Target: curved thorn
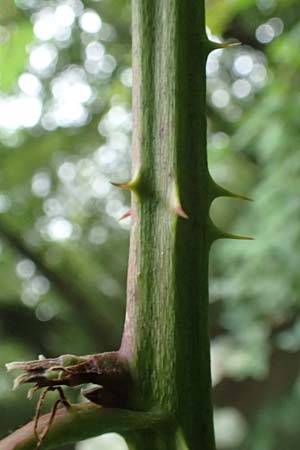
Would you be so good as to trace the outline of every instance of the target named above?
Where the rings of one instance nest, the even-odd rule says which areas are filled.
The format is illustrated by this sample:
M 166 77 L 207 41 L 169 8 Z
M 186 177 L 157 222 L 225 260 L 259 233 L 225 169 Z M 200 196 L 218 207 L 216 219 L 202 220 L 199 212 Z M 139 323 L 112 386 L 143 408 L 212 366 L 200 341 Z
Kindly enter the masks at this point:
M 170 192 L 169 203 L 171 208 L 177 215 L 178 216 L 182 218 L 187 219 L 189 218 L 188 214 L 186 213 L 181 204 L 180 196 L 179 193 L 178 186 L 175 180 L 173 179 Z
M 211 177 L 210 180 L 210 191 L 212 200 L 219 197 L 228 197 L 243 200 L 249 201 L 253 201 L 254 200 L 244 195 L 235 193 L 226 189 L 214 182 L 214 181 Z
M 129 210 L 118 219 L 118 221 L 121 221 L 127 218 L 132 216 L 132 211 L 131 209 Z
M 141 170 L 139 170 L 132 178 L 130 181 L 122 183 L 110 182 L 112 185 L 119 188 L 131 190 L 133 192 L 137 194 L 141 186 L 142 181 L 142 177 Z
M 184 219 L 188 219 L 189 217 L 180 205 L 176 207 L 175 206 L 175 211 L 178 216 L 184 218 Z
M 131 187 L 130 182 L 126 183 L 119 183 L 111 182 L 109 183 L 116 187 L 126 189 L 131 189 Z

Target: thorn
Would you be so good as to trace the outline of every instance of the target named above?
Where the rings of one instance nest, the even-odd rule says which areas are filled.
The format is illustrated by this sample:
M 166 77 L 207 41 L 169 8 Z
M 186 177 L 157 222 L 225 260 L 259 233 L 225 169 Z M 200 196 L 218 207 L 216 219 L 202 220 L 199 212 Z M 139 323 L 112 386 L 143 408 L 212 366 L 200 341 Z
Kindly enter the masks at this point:
M 116 187 L 126 189 L 131 189 L 131 185 L 130 182 L 126 183 L 119 183 L 111 182 L 109 183 Z
M 215 225 L 212 221 L 213 220 L 209 219 L 208 226 L 210 233 L 210 239 L 211 243 L 219 239 L 225 239 L 244 240 L 254 240 L 254 238 L 245 236 L 236 235 L 222 231 L 217 227 Z
M 241 46 L 241 42 L 237 41 L 232 41 L 221 43 L 208 40 L 208 42 L 209 52 L 220 49 L 224 49 L 237 47 Z
M 224 232 L 222 236 L 220 238 L 228 239 L 241 240 L 254 240 L 254 238 L 245 236 L 236 235 L 228 233 L 226 233 Z
M 188 219 L 189 217 L 180 205 L 176 207 L 175 206 L 175 211 L 177 215 L 185 219 Z
M 242 45 L 241 42 L 237 41 L 229 41 L 231 42 L 217 43 L 216 48 L 218 49 L 222 49 L 238 47 Z
M 211 177 L 209 181 L 210 185 L 210 188 L 212 200 L 219 197 L 228 197 L 243 200 L 249 201 L 253 202 L 253 199 L 241 194 L 237 194 L 230 191 L 226 189 L 214 182 L 214 181 Z
M 171 208 L 177 215 L 177 216 L 181 217 L 185 219 L 188 219 L 189 217 L 183 208 L 181 204 L 179 192 L 178 187 L 174 179 L 173 180 L 170 195 L 170 204 Z
M 132 211 L 131 209 L 129 210 L 118 219 L 118 221 L 121 221 L 127 218 L 132 216 Z
M 142 171 L 138 171 L 133 177 L 130 181 L 123 183 L 110 182 L 112 185 L 116 187 L 130 190 L 136 193 L 137 193 L 138 189 L 139 185 L 140 187 L 142 177 L 141 172 Z
M 242 200 L 253 202 L 254 200 L 251 198 L 241 194 L 237 194 L 230 191 L 226 191 L 228 192 L 227 196 L 230 197 Z

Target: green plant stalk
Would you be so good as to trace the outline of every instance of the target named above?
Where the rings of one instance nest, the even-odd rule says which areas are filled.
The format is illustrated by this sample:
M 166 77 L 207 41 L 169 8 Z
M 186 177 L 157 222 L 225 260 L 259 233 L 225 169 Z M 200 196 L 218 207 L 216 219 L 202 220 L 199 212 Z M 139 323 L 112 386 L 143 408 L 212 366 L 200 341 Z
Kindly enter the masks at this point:
M 68 411 L 64 408 L 58 410 L 51 428 L 42 446 L 43 450 L 50 449 L 96 436 L 104 433 L 115 432 L 127 433 L 139 430 L 154 429 L 159 425 L 160 427 L 167 426 L 169 419 L 159 414 L 154 414 L 145 412 L 135 412 L 130 410 L 102 408 L 96 405 L 88 403 L 84 403 L 77 405 L 72 405 L 72 412 Z M 0 441 L 0 450 L 34 450 L 37 444 L 33 429 L 34 424 L 31 422 L 26 425 L 4 439 Z M 40 419 L 38 430 L 40 434 L 47 425 L 51 414 L 46 414 Z
M 209 336 L 208 329 L 208 257 L 211 233 L 209 229 L 209 198 L 210 180 L 207 166 L 206 143 L 206 85 L 205 68 L 209 45 L 205 31 L 204 0 L 132 0 L 133 72 L 133 165 L 134 177 L 129 187 L 133 190 L 132 214 L 133 218 L 130 247 L 126 320 L 121 351 L 129 358 L 135 389 L 132 400 L 132 408 L 144 410 L 157 408 L 173 415 L 188 449 L 215 450 L 212 415 Z M 169 436 L 152 433 L 143 439 L 137 438 L 132 447 L 140 450 L 183 449 L 177 444 L 170 445 Z

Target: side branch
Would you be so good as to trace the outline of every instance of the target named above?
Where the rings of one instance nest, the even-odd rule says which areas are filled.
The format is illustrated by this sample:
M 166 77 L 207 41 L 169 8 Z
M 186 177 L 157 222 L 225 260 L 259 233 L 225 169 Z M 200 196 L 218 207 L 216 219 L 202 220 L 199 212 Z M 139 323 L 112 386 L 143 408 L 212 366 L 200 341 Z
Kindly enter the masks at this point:
M 169 418 L 164 414 L 148 412 L 137 412 L 125 409 L 109 408 L 103 408 L 90 403 L 82 403 L 77 405 L 73 405 L 69 411 L 64 408 L 58 410 L 52 425 L 42 445 L 43 450 L 54 448 L 67 444 L 76 442 L 106 433 L 112 432 L 125 433 L 142 430 L 153 430 L 159 427 L 163 427 L 169 423 Z M 34 450 L 37 445 L 34 430 L 34 421 L 32 421 L 5 438 L 0 443 L 0 450 Z M 50 414 L 46 414 L 40 418 L 38 432 L 42 432 L 49 422 Z

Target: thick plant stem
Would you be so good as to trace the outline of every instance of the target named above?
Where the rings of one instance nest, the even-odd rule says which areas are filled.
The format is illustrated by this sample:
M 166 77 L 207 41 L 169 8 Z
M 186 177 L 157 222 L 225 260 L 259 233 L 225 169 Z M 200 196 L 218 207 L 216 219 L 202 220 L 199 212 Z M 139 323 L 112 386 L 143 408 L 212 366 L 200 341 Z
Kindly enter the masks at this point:
M 151 430 L 145 431 L 140 431 L 126 435 L 124 436 L 129 447 L 129 450 L 143 449 L 144 450 L 152 450 L 156 449 L 165 450 L 176 450 L 176 437 L 173 428 L 167 429 L 158 429 L 155 431 Z M 185 450 L 182 447 L 181 450 Z
M 155 429 L 157 426 L 162 427 L 167 426 L 169 419 L 161 414 L 143 413 L 119 409 L 109 409 L 90 404 L 85 403 L 72 406 L 72 412 L 68 411 L 64 408 L 60 409 L 57 414 L 49 432 L 42 446 L 43 450 L 55 448 L 65 444 L 75 442 L 105 433 L 112 432 L 126 433 L 138 430 Z M 37 444 L 34 432 L 34 423 L 32 421 L 4 439 L 0 443 L 0 450 L 34 450 Z M 43 416 L 39 422 L 39 426 L 38 431 L 41 433 L 46 426 L 49 420 L 49 414 Z
M 212 48 L 205 35 L 204 0 L 132 0 L 133 70 L 133 180 L 125 186 L 133 190 L 132 213 L 133 221 L 131 233 L 126 318 L 122 342 L 118 356 L 128 364 L 130 377 L 124 409 L 103 409 L 93 406 L 79 406 L 79 415 L 63 410 L 59 412 L 45 440 L 43 448 L 53 448 L 58 445 L 111 431 L 119 431 L 126 437 L 131 450 L 215 450 L 212 415 L 209 338 L 208 327 L 208 254 L 211 240 L 225 236 L 210 224 L 209 217 L 209 206 L 214 195 L 207 167 L 206 144 L 206 91 L 205 68 L 207 54 Z M 34 448 L 33 423 L 0 442 L 0 450 L 30 450 Z M 77 380 L 76 384 L 91 381 L 95 366 L 88 365 L 88 376 Z M 64 378 L 71 377 L 72 370 L 68 365 Z M 31 382 L 26 375 L 17 381 Z M 48 422 L 45 415 L 41 420 L 41 427 Z M 96 400 L 94 390 L 87 398 Z M 102 379 L 95 380 L 106 387 Z M 54 385 L 63 384 L 59 379 Z
M 121 350 L 130 359 L 135 388 L 131 407 L 144 410 L 158 408 L 174 415 L 182 436 L 181 443 L 169 448 L 183 449 L 182 441 L 189 450 L 211 450 L 215 449 L 212 419 L 209 339 L 208 334 L 208 263 L 209 241 L 208 221 L 209 199 L 209 180 L 206 151 L 206 117 L 205 113 L 206 93 L 205 67 L 208 45 L 205 31 L 204 0 L 132 0 L 133 66 L 133 162 L 134 178 L 130 186 L 134 190 L 132 210 L 133 220 L 130 248 L 126 321 Z M 152 441 L 152 450 L 165 450 L 171 437 L 150 434 L 133 446 L 139 450 L 148 450 Z

